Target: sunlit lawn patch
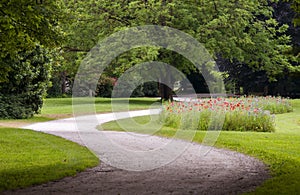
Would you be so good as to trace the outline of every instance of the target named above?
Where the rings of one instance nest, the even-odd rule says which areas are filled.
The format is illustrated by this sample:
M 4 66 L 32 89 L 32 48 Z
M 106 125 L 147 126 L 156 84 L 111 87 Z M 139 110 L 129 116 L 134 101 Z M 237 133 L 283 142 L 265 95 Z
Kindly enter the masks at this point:
M 0 192 L 4 190 L 24 187 L 36 184 L 40 184 L 48 181 L 62 178 L 66 176 L 75 175 L 77 172 L 85 170 L 86 168 L 95 166 L 99 163 L 98 158 L 94 155 L 86 148 L 70 141 L 65 140 L 65 139 L 43 133 L 26 130 L 11 128 L 6 128 L 0 127 Z

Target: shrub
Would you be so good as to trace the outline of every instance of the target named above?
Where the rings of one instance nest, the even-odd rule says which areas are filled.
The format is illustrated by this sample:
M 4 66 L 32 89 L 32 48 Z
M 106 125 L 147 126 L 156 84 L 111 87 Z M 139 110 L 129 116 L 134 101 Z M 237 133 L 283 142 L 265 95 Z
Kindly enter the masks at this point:
M 283 98 L 279 97 L 275 97 L 267 96 L 269 97 L 264 97 L 256 98 L 258 103 L 259 108 L 260 107 L 262 107 L 263 110 L 267 110 L 271 112 L 273 114 L 280 114 L 294 111 L 291 105 L 288 100 L 288 99 Z
M 28 118 L 33 116 L 33 114 L 38 113 L 43 103 L 43 98 L 45 95 L 47 87 L 49 83 L 51 66 L 50 65 L 50 57 L 47 51 L 40 46 L 36 46 L 35 50 L 29 51 L 25 51 L 18 53 L 18 56 L 12 57 L 8 56 L 0 58 L 0 63 L 10 67 L 8 76 L 5 80 L 1 81 L 0 86 L 0 118 L 14 118 L 19 119 L 24 118 Z
M 104 76 L 105 75 L 101 75 L 101 76 L 98 82 L 96 90 L 96 96 L 101 97 L 111 97 L 112 92 L 114 85 L 116 81 L 116 79 Z
M 36 113 L 39 111 L 40 106 L 42 103 L 42 98 L 38 97 L 29 97 L 23 94 L 19 95 L 6 95 L 4 96 L 0 95 L 0 114 L 1 118 L 6 118 L 6 119 L 10 118 L 17 119 L 22 119 L 31 117 Z
M 158 83 L 153 81 L 151 82 L 147 82 L 143 84 L 143 90 L 144 96 L 149 97 L 157 97 L 159 96 L 158 87 Z

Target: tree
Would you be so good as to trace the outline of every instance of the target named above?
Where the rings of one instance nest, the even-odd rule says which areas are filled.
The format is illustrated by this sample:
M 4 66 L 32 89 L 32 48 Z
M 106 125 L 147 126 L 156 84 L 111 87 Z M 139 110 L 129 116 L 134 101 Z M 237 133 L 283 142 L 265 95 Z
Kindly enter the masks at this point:
M 59 44 L 60 38 L 60 30 L 58 26 L 58 16 L 62 14 L 59 6 L 58 1 L 45 1 L 35 0 L 37 1 L 29 0 L 1 0 L 0 5 L 0 30 L 1 28 L 0 44 L 1 50 L 0 57 L 3 58 L 8 57 L 13 58 L 19 54 L 17 53 L 24 50 L 34 50 L 36 43 L 43 45 L 46 47 L 53 47 Z M 2 66 L 0 73 L 0 82 L 6 79 L 10 68 L 7 66 Z
M 300 24 L 300 1 L 298 0 L 287 0 L 287 2 L 291 2 L 291 7 L 295 12 L 296 13 L 293 19 L 293 22 L 295 26 L 299 26 Z
M 41 46 L 37 45 L 34 49 L 30 51 L 22 51 L 18 52 L 18 56 L 13 58 L 5 57 L 0 60 L 1 65 L 8 65 L 11 69 L 6 81 L 2 82 L 0 86 L 0 118 L 14 118 L 19 119 L 32 117 L 34 114 L 39 112 L 42 106 L 43 101 L 42 101 L 49 83 L 51 67 L 50 60 L 52 55 L 48 53 L 46 49 Z
M 38 112 L 41 108 L 46 89 L 49 83 L 51 64 L 55 55 L 51 55 L 58 45 L 61 39 L 61 31 L 59 27 L 59 17 L 63 16 L 60 7 L 60 1 L 24 0 L 0 0 L 0 45 L 1 49 L 0 56 L 0 101 L 1 107 L 0 114 L 0 118 L 27 118 Z
M 300 54 L 300 43 L 299 34 L 300 28 L 299 23 L 297 25 L 297 21 L 299 22 L 299 12 L 300 14 L 299 5 L 300 1 L 296 0 L 290 1 L 280 1 L 275 4 L 270 4 L 274 9 L 274 16 L 279 23 L 280 24 L 287 24 L 289 27 L 287 31 L 286 30 L 286 35 L 291 37 L 291 41 L 292 49 L 285 54 L 288 56 L 293 67 L 293 69 L 286 69 L 282 74 L 278 76 L 277 82 L 270 83 L 270 91 L 274 94 L 280 94 L 284 96 L 297 97 L 297 93 L 300 94 L 300 89 L 299 85 L 300 79 L 299 74 L 300 76 L 300 68 L 299 64 Z
M 292 66 L 287 67 L 283 67 L 282 71 L 281 71 L 276 74 L 274 74 L 272 79 L 269 79 L 267 70 L 262 70 L 255 68 L 250 67 L 246 64 L 238 61 L 237 60 L 231 61 L 225 59 L 218 55 L 218 63 L 223 71 L 227 72 L 227 76 L 225 80 L 228 84 L 232 84 L 232 90 L 240 94 L 240 88 L 243 88 L 243 92 L 247 94 L 250 93 L 256 93 L 260 92 L 265 95 L 276 95 L 289 96 L 296 97 L 296 93 L 300 93 L 300 88 L 297 88 L 297 83 L 299 83 L 299 45 L 300 45 L 298 33 L 299 31 L 299 27 L 293 25 L 293 20 L 296 16 L 295 12 L 292 8 L 292 3 L 283 1 L 274 2 L 269 4 L 274 10 L 273 14 L 273 18 L 278 22 L 279 26 L 286 25 L 288 26 L 287 31 L 284 32 L 285 36 L 291 37 L 291 45 L 292 47 L 284 52 L 285 57 Z M 279 32 L 276 36 L 280 36 Z
M 243 0 L 228 1 L 224 0 L 220 1 L 205 1 L 207 0 L 196 1 L 162 0 L 158 1 L 151 0 L 117 1 L 108 1 L 104 0 L 94 1 L 79 1 L 74 4 L 69 2 L 66 3 L 70 14 L 74 19 L 74 23 L 69 29 L 70 41 L 66 44 L 65 51 L 83 51 L 87 52 L 96 42 L 110 35 L 110 34 L 128 27 L 150 24 L 172 27 L 183 31 L 191 35 L 206 46 L 211 53 L 215 57 L 219 55 L 230 61 L 237 61 L 246 65 L 257 71 L 265 71 L 269 80 L 275 80 L 277 76 L 287 69 L 295 69 L 291 65 L 285 53 L 290 49 L 290 38 L 284 34 L 288 27 L 287 25 L 279 25 L 277 21 L 273 17 L 273 10 L 267 0 L 241 1 Z M 195 71 L 195 67 L 178 55 L 163 49 L 153 49 L 153 59 L 167 62 L 187 73 Z M 138 61 L 145 57 L 129 55 L 131 56 L 122 56 L 116 69 L 126 71 L 131 65 L 130 61 L 134 58 Z M 171 97 L 171 92 L 169 88 L 162 87 L 161 93 L 162 99 L 167 99 Z

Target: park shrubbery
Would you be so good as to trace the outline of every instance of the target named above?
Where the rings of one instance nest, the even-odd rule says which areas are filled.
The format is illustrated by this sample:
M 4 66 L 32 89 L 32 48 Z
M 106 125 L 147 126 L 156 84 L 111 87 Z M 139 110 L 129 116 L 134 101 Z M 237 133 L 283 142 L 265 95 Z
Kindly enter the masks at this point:
M 219 130 L 242 131 L 273 132 L 275 129 L 274 118 L 273 114 L 289 112 L 293 110 L 287 99 L 270 97 L 250 97 L 248 98 L 231 98 L 233 99 L 226 98 L 202 99 L 186 102 L 173 102 L 167 103 L 164 107 L 160 117 L 161 122 L 163 122 L 165 126 L 182 129 L 197 130 Z
M 16 94 L 14 95 L 0 95 L 0 118 L 5 118 L 22 119 L 31 117 L 36 113 L 38 112 L 43 102 L 41 97 L 39 95 L 35 94 L 31 96 L 27 96 L 26 94 Z
M 116 82 L 116 80 L 115 78 L 111 78 L 103 75 L 102 74 L 98 82 L 98 84 L 96 90 L 96 96 L 101 97 L 111 97 L 112 91 L 114 86 Z
M 45 49 L 40 46 L 36 46 L 34 50 L 28 51 L 19 52 L 17 58 L 12 58 L 8 56 L 0 60 L 2 66 L 9 66 L 9 73 L 4 81 L 1 82 L 0 89 L 0 118 L 9 118 L 20 119 L 32 117 L 34 114 L 39 112 L 43 103 L 43 98 L 45 94 L 47 87 L 49 83 L 50 75 L 50 58 L 48 53 Z

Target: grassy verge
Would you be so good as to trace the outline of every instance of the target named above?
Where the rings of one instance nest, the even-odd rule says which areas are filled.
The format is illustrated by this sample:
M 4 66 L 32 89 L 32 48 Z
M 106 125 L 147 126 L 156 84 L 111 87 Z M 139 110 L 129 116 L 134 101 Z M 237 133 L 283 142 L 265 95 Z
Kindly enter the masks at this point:
M 32 118 L 28 119 L 16 120 L 5 120 L 7 119 L 1 120 L 0 118 L 0 126 L 11 127 L 20 127 L 32 123 L 39 122 L 43 122 L 56 119 L 72 117 L 73 113 L 72 102 L 72 98 L 49 98 L 44 100 L 44 106 L 42 107 L 41 114 L 36 115 Z M 129 109 L 132 110 L 148 109 L 150 105 L 154 104 L 158 100 L 154 98 L 137 98 L 123 99 L 119 99 L 114 99 L 114 103 L 118 111 L 126 110 L 126 106 L 129 100 Z M 111 100 L 110 98 L 95 98 L 95 111 L 98 113 L 104 113 L 112 111 Z M 79 106 L 83 111 L 88 106 L 89 101 L 85 101 L 83 100 Z
M 4 190 L 20 188 L 36 184 L 40 184 L 51 180 L 55 180 L 67 176 L 74 175 L 78 172 L 84 170 L 88 167 L 96 166 L 99 162 L 97 158 L 86 148 L 74 143 L 58 137 L 38 132 L 13 128 L 5 128 L 1 127 L 0 130 L 0 192 Z
M 0 192 L 9 189 L 14 189 L 42 183 L 72 175 L 84 170 L 88 167 L 96 166 L 99 162 L 98 158 L 93 155 L 88 149 L 77 144 L 58 137 L 38 132 L 27 130 L 23 130 L 9 127 L 18 127 L 32 123 L 39 122 L 43 122 L 55 119 L 68 117 L 72 117 L 72 98 L 53 98 L 45 100 L 41 114 L 29 119 L 15 120 L 0 120 L 0 149 Z M 129 101 L 129 109 L 134 110 L 145 109 L 157 101 L 157 99 L 151 98 L 131 98 Z M 97 113 L 111 112 L 111 100 L 107 98 L 95 98 L 95 107 Z M 120 110 L 125 109 L 128 102 L 126 99 L 115 99 L 115 102 Z M 89 105 L 80 105 L 83 109 Z
M 299 125 L 300 117 L 300 100 L 293 100 L 292 103 L 294 108 L 294 112 L 284 114 L 276 115 L 275 122 L 276 120 L 276 129 L 275 133 L 247 132 L 242 132 L 222 131 L 215 146 L 225 148 L 226 148 L 247 154 L 255 157 L 263 161 L 270 167 L 272 178 L 268 180 L 252 194 L 300 194 L 300 123 Z M 144 133 L 148 133 L 152 132 L 151 127 L 146 127 L 140 130 L 131 128 L 131 123 L 125 121 L 129 119 L 123 119 L 123 125 L 127 130 Z M 174 129 L 164 127 L 155 133 L 156 135 L 163 136 L 172 137 L 175 133 Z M 103 129 L 123 131 L 116 122 L 111 122 L 101 125 Z M 205 135 L 204 131 L 198 131 L 195 136 L 193 141 L 201 143 Z M 135 117 L 136 122 L 143 124 L 149 121 L 149 117 Z
M 55 115 L 66 115 L 71 114 L 73 113 L 72 106 L 72 98 L 51 98 L 45 100 L 44 105 L 42 109 L 42 115 L 48 116 Z M 119 98 L 121 99 L 114 99 L 113 102 L 117 107 L 118 111 L 121 111 L 126 109 L 125 105 L 129 102 L 130 106 L 129 107 L 130 110 L 137 110 L 149 108 L 149 106 L 158 101 L 154 98 L 132 98 L 128 99 L 124 98 L 125 99 Z M 95 111 L 98 113 L 112 112 L 112 103 L 111 98 L 95 98 Z M 89 101 L 87 98 L 80 101 L 80 107 L 84 108 L 89 105 Z

